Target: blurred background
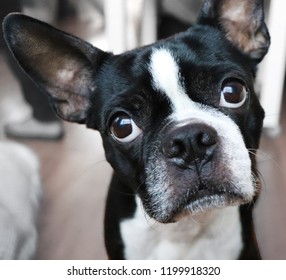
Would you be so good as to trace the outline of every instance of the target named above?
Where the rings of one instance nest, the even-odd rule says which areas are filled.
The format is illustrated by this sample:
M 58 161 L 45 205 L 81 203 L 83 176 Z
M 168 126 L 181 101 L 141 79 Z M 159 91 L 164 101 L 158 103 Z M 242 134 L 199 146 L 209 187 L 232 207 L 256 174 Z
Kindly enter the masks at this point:
M 103 219 L 106 194 L 112 171 L 105 159 L 100 137 L 98 133 L 87 129 L 83 126 L 62 122 L 57 119 L 42 94 L 37 94 L 38 89 L 24 76 L 11 57 L 1 38 L 0 51 L 0 142 L 15 141 L 30 148 L 39 158 L 43 183 L 43 194 L 38 222 L 39 239 L 36 255 L 36 259 L 106 259 L 103 237 Z M 163 38 L 185 29 L 194 22 L 201 3 L 200 0 L 49 0 L 0 0 L 0 11 L 1 19 L 9 12 L 18 11 L 45 21 L 90 42 L 99 48 L 117 53 L 145 44 L 151 43 L 159 38 Z M 273 33 L 271 54 L 260 68 L 257 83 L 258 92 L 266 111 L 265 128 L 257 158 L 263 184 L 262 191 L 255 210 L 256 231 L 263 258 L 268 259 L 286 259 L 286 123 L 284 81 L 285 74 L 286 30 L 285 15 L 280 17 L 282 1 L 274 0 L 266 3 L 267 17 Z M 0 199 L 6 193 L 0 193 Z M 280 1 L 280 6 L 275 5 Z

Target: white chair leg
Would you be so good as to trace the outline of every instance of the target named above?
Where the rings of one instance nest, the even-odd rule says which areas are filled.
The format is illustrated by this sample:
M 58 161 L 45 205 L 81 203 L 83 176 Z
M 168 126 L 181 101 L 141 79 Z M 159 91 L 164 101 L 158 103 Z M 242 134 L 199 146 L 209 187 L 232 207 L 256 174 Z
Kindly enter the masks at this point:
M 284 82 L 286 57 L 286 19 L 285 15 L 286 7 L 286 1 L 271 0 L 270 6 L 268 26 L 271 37 L 271 46 L 269 52 L 266 57 L 261 66 L 261 69 L 258 77 L 261 84 L 261 103 L 265 110 L 266 116 L 264 123 L 264 127 L 271 137 L 277 136 L 280 132 L 280 116 Z
M 157 0 L 144 0 L 143 5 L 143 12 L 141 30 L 141 45 L 145 45 L 153 43 L 157 40 Z
M 109 45 L 109 50 L 116 54 L 124 52 L 127 48 L 126 25 L 126 11 L 127 13 L 126 4 L 126 0 L 104 0 L 105 25 L 106 30 L 106 34 Z

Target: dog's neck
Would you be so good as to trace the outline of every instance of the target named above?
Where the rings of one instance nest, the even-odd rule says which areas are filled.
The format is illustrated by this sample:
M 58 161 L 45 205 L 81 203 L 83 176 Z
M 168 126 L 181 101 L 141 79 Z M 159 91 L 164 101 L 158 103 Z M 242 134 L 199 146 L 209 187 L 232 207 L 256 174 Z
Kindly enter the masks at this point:
M 128 259 L 237 259 L 243 246 L 241 234 L 241 227 L 239 211 L 239 207 L 229 207 L 221 209 L 217 209 L 206 213 L 182 218 L 181 220 L 174 224 L 160 224 L 147 217 L 138 199 L 136 199 L 137 208 L 134 217 L 123 221 L 120 228 L 125 247 L 125 257 Z

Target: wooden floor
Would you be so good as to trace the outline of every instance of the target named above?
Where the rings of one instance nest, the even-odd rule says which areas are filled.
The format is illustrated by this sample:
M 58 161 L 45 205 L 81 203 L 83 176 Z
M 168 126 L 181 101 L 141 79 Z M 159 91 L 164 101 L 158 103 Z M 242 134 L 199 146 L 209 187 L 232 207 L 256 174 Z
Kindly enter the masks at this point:
M 64 140 L 57 143 L 33 142 L 25 142 L 36 151 L 40 157 L 42 164 L 42 173 L 45 189 L 41 219 L 40 220 L 40 235 L 38 257 L 40 259 L 106 259 L 103 240 L 103 216 L 106 192 L 111 174 L 111 169 L 106 162 L 98 133 L 93 131 L 89 131 L 84 127 L 69 124 L 65 125 L 66 133 Z
M 103 240 L 103 214 L 106 192 L 111 173 L 111 169 L 105 160 L 100 138 L 97 132 L 89 130 L 81 126 L 65 123 L 66 134 L 63 140 L 56 142 L 34 141 L 21 141 L 36 152 L 40 159 L 42 166 L 42 175 L 44 187 L 44 194 L 41 215 L 39 221 L 39 245 L 37 259 L 106 259 Z M 262 193 L 255 210 L 255 221 L 260 248 L 265 259 L 286 259 L 286 115 L 284 112 L 282 119 L 283 133 L 278 139 L 270 139 L 263 136 L 260 151 L 258 155 L 259 168 L 264 182 Z M 16 120 L 27 111 L 22 99 L 17 83 L 9 71 L 2 58 L 0 56 L 0 140 L 4 140 L 3 124 L 10 120 Z

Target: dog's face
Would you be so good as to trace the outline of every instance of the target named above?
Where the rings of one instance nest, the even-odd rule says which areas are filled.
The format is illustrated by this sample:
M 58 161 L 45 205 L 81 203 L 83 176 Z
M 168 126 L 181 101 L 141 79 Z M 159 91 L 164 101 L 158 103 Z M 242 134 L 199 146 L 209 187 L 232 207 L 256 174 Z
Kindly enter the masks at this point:
M 157 43 L 116 56 L 102 51 L 78 39 L 37 21 L 21 15 L 9 15 L 4 24 L 4 30 L 7 42 L 18 61 L 25 70 L 49 95 L 58 115 L 65 120 L 86 124 L 90 128 L 100 130 L 107 158 L 115 171 L 132 191 L 138 193 L 149 216 L 160 222 L 172 222 L 189 213 L 194 213 L 222 207 L 250 202 L 258 192 L 258 180 L 255 169 L 255 151 L 258 147 L 264 113 L 254 92 L 253 83 L 255 68 L 267 51 L 269 44 L 269 36 L 263 20 L 262 2 L 257 0 L 247 1 L 206 0 L 203 5 L 198 23 L 185 32 Z

